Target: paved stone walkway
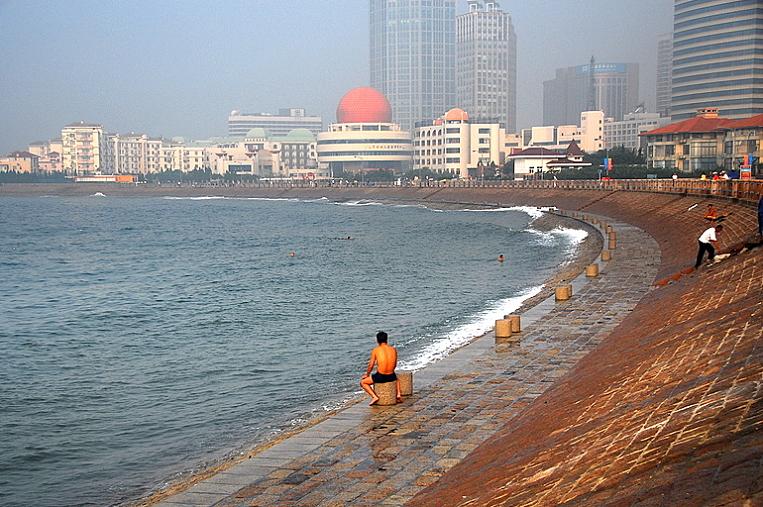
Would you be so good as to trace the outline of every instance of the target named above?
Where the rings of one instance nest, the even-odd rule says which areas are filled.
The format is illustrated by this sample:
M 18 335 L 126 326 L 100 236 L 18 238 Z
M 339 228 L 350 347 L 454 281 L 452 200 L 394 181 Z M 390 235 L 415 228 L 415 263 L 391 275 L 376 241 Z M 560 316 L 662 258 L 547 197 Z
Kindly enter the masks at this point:
M 185 505 L 246 506 L 292 506 L 401 505 L 438 479 L 550 387 L 602 341 L 649 291 L 660 263 L 659 246 L 649 235 L 630 225 L 610 222 L 617 231 L 618 246 L 610 263 L 600 262 L 601 276 L 591 279 L 580 276 L 573 283 L 575 295 L 567 302 L 544 301 L 523 314 L 522 344 L 495 344 L 491 333 L 416 375 L 414 395 L 395 407 L 369 407 L 361 402 L 250 459 L 161 502 L 162 507 Z

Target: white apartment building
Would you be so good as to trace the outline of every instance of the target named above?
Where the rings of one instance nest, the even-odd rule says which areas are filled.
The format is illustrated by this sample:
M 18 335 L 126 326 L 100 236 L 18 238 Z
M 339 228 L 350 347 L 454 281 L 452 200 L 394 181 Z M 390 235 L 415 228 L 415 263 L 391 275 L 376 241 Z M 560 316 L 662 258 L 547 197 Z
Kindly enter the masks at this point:
M 97 173 L 104 169 L 108 154 L 108 148 L 102 125 L 80 122 L 67 125 L 62 130 L 62 168 L 67 174 L 79 175 Z
M 521 148 L 538 147 L 543 147 L 553 150 L 566 149 L 573 140 L 584 151 L 589 153 L 598 151 L 604 148 L 604 113 L 600 111 L 585 111 L 580 114 L 580 125 L 542 126 L 522 130 L 520 134 L 522 144 Z
M 131 133 L 122 135 L 118 134 L 107 135 L 110 147 L 109 154 L 109 164 L 112 174 L 145 174 L 158 172 L 163 169 L 163 140 L 159 138 L 151 138 L 144 134 Z
M 161 157 L 162 169 L 164 171 L 178 170 L 182 172 L 189 172 L 195 170 L 202 170 L 210 166 L 207 148 L 207 146 L 196 144 L 186 144 L 182 142 L 171 141 L 173 142 L 164 142 L 162 145 Z
M 505 130 L 497 123 L 470 123 L 468 113 L 461 109 L 454 108 L 441 117 L 433 121 L 431 125 L 417 127 L 414 131 L 413 147 L 414 155 L 414 169 L 429 169 L 436 173 L 450 175 L 461 178 L 477 177 L 480 168 L 485 168 L 493 164 L 500 167 L 504 160 Z
M 611 118 L 607 118 L 604 124 L 604 144 L 606 149 L 611 149 L 617 147 L 623 147 L 631 149 L 638 149 L 641 144 L 640 134 L 670 124 L 671 120 L 669 117 L 663 117 L 658 113 L 631 113 L 625 115 L 623 121 L 615 121 Z

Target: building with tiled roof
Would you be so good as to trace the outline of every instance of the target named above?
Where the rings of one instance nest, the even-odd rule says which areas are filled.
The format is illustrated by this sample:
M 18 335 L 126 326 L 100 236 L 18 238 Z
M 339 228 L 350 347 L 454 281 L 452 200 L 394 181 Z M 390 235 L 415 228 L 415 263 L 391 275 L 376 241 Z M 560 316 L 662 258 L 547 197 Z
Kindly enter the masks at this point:
M 759 157 L 761 142 L 763 138 L 763 114 L 741 119 L 730 119 L 719 116 L 717 108 L 704 108 L 694 117 L 655 129 L 641 134 L 647 145 L 647 162 L 649 167 L 689 173 L 703 172 L 708 173 L 723 170 L 735 172 L 743 166 L 745 156 Z M 752 164 L 751 171 L 753 175 L 757 174 L 757 164 Z
M 542 179 L 544 173 L 567 169 L 590 167 L 591 163 L 583 161 L 584 153 L 576 142 L 572 140 L 565 150 L 551 149 L 540 147 L 532 147 L 516 152 L 506 158 L 514 163 L 514 179 Z
M 32 173 L 39 171 L 39 157 L 36 155 L 26 151 L 15 151 L 4 157 L 0 157 L 0 172 Z

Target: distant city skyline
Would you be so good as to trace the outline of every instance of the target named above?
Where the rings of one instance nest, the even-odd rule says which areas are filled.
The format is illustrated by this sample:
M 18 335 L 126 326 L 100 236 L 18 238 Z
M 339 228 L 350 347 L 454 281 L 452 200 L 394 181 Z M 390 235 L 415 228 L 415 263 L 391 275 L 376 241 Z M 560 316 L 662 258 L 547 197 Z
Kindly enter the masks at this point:
M 87 0 L 64 3 L 0 0 L 0 52 L 5 66 L 0 85 L 0 154 L 24 148 L 33 141 L 59 137 L 62 126 L 78 120 L 103 124 L 109 132 L 144 132 L 152 136 L 202 138 L 225 135 L 229 111 L 274 112 L 286 107 L 306 108 L 307 114 L 321 115 L 326 123 L 333 121 L 338 100 L 350 88 L 369 84 L 368 4 L 366 0 L 292 1 L 286 9 L 281 2 L 263 0 L 258 2 L 231 1 L 214 8 L 202 1 L 149 3 L 144 1 L 111 4 Z M 633 61 L 641 64 L 641 99 L 654 111 L 657 35 L 672 30 L 672 4 L 669 0 L 618 1 L 594 0 L 574 7 L 564 0 L 540 0 L 530 3 L 502 1 L 500 6 L 512 15 L 518 40 L 517 128 L 542 124 L 542 82 L 553 77 L 554 69 L 587 61 L 594 54 L 598 61 Z M 458 1 L 457 13 L 466 12 L 466 1 Z

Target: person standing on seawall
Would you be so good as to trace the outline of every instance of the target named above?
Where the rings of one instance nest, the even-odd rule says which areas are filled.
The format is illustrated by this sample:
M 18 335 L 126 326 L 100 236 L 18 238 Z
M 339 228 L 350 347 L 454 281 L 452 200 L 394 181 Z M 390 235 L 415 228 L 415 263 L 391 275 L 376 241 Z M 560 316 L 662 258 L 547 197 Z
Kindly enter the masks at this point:
M 699 268 L 703 259 L 706 250 L 708 253 L 708 260 L 711 261 L 715 258 L 715 249 L 713 244 L 717 242 L 716 232 L 721 232 L 723 229 L 723 225 L 716 225 L 705 230 L 698 240 L 698 246 L 699 246 L 695 268 Z

